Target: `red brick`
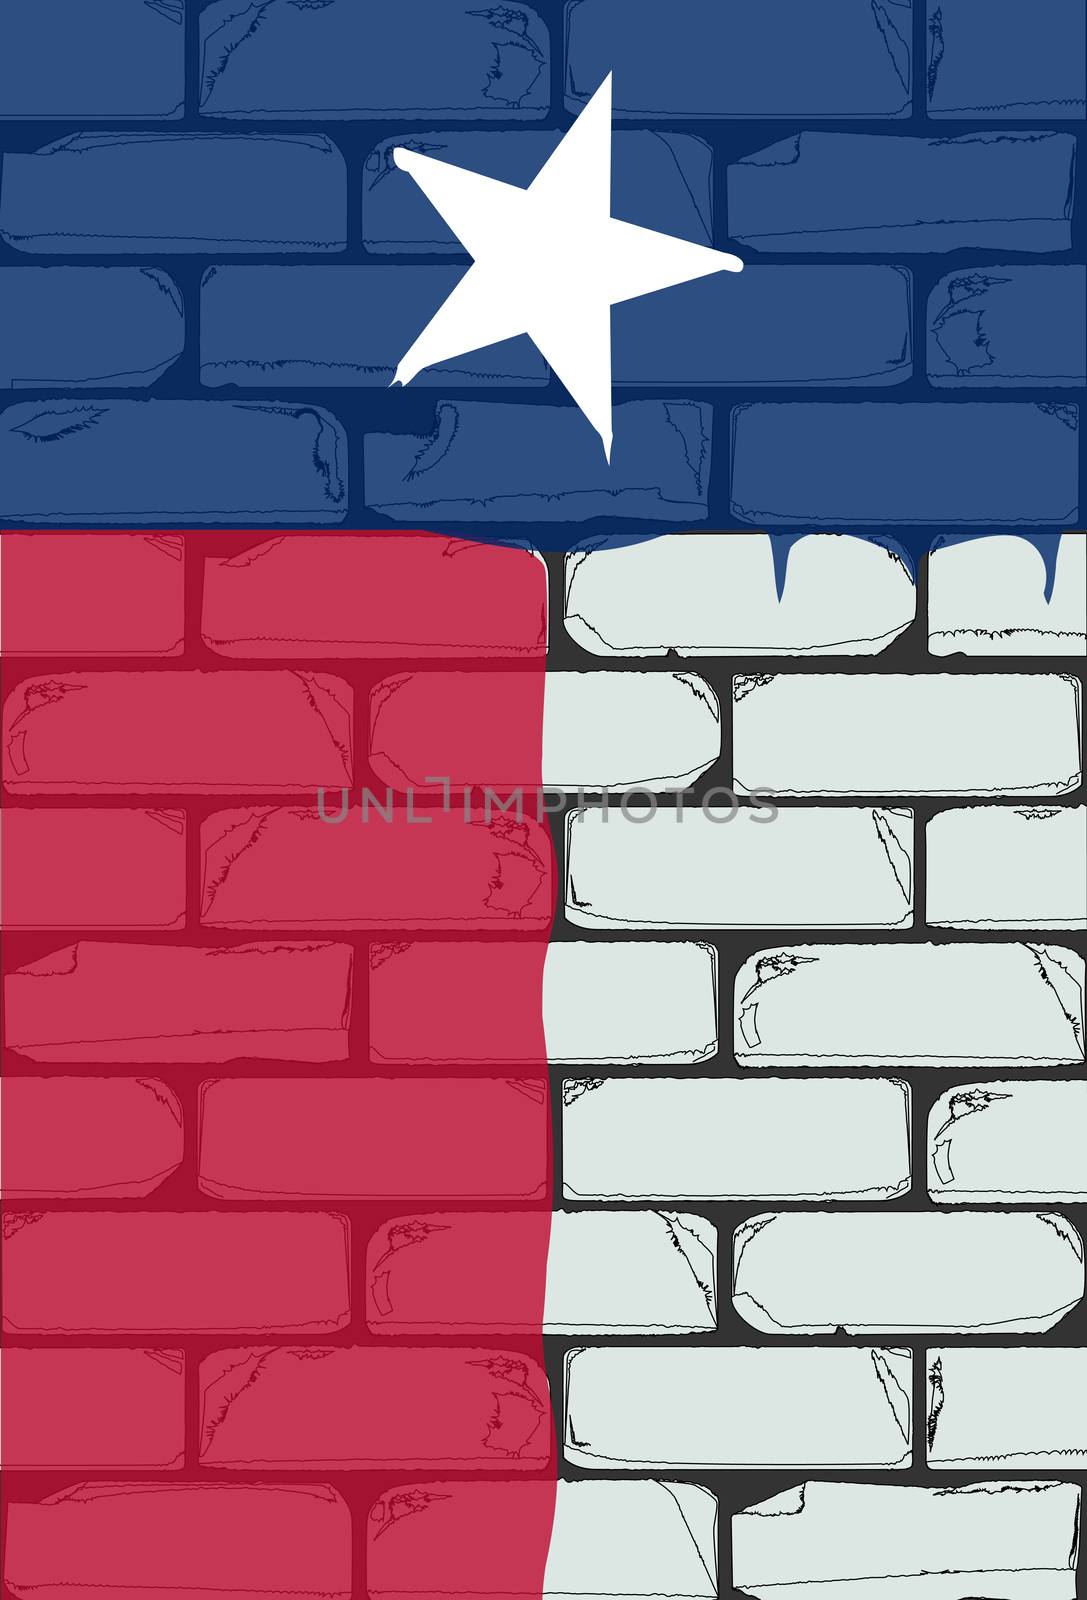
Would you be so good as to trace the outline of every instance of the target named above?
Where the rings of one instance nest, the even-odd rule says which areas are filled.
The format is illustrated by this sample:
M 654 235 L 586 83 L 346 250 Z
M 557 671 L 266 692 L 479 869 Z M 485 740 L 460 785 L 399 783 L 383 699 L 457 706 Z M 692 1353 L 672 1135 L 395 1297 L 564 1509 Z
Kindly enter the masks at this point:
M 371 946 L 370 959 L 370 1049 L 374 1060 L 391 1064 L 439 1062 L 538 1065 L 547 1059 L 543 1022 L 543 977 L 547 946 L 543 941 L 511 942 L 435 942 Z
M 227 560 L 208 560 L 205 566 L 202 629 L 205 642 L 225 656 L 260 658 L 542 658 L 547 636 L 547 583 L 545 565 L 535 553 L 419 532 L 328 537 L 306 533 L 275 538 Z
M 9 929 L 63 928 L 172 930 L 185 926 L 185 816 L 178 810 L 8 808 L 3 833 L 3 925 Z
M 372 1505 L 367 1524 L 367 1591 L 372 1600 L 400 1600 L 454 1594 L 472 1600 L 512 1600 L 516 1597 L 543 1596 L 545 1567 L 552 1534 L 556 1500 L 556 1482 L 552 1479 L 515 1483 L 425 1482 L 388 1490 Z M 594 1561 L 592 1548 L 586 1551 L 584 1568 L 602 1575 L 615 1568 L 615 1554 L 605 1547 Z
M 300 671 L 224 672 L 123 672 L 63 673 L 23 680 L 9 695 L 4 706 L 4 771 L 6 784 L 17 793 L 125 794 L 130 793 L 313 793 L 318 786 L 338 787 L 352 782 L 351 728 L 352 698 L 348 684 L 327 674 Z
M 264 1485 L 85 1483 L 66 1488 L 38 1504 L 9 1504 L 5 1579 L 11 1594 L 25 1600 L 126 1600 L 153 1595 L 159 1600 L 295 1600 L 348 1600 L 351 1592 L 351 1529 L 348 1508 L 331 1487 L 320 1484 Z
M 6 1469 L 167 1470 L 182 1466 L 184 1451 L 184 1385 L 182 1352 L 168 1349 L 7 1349 L 4 1358 L 3 1458 Z
M 202 1466 L 251 1469 L 497 1469 L 505 1472 L 545 1467 L 550 1456 L 551 1418 L 546 1378 L 539 1366 L 521 1356 L 490 1350 L 336 1348 L 307 1346 L 218 1351 L 200 1365 Z
M 164 1083 L 132 1078 L 6 1076 L 0 1092 L 3 1108 L 3 1192 L 6 1199 L 50 1198 L 83 1199 L 138 1198 L 152 1193 L 179 1166 L 183 1152 L 182 1112 L 176 1097 Z
M 547 1192 L 549 1107 L 545 1079 L 407 1078 L 359 1078 L 351 1079 L 219 1079 L 200 1085 L 199 1182 L 204 1193 L 226 1199 L 354 1198 L 504 1200 L 542 1199 Z
M 427 779 L 447 780 L 454 788 L 484 784 L 503 792 L 521 786 L 531 790 L 540 788 L 543 756 L 544 672 L 439 672 L 407 673 L 383 679 L 370 693 L 370 765 L 380 783 L 403 789 L 438 790 L 441 782 L 428 784 Z
M 55 655 L 172 657 L 183 651 L 184 538 L 177 534 L 50 533 L 4 534 L 0 551 L 3 581 L 3 650 L 5 655 Z
M 423 1335 L 489 1331 L 539 1334 L 544 1321 L 544 1295 L 552 1217 L 546 1212 L 511 1212 L 445 1213 L 397 1217 L 381 1226 L 367 1241 L 365 1264 L 366 1326 L 379 1333 Z
M 349 1321 L 348 1223 L 341 1215 L 316 1213 L 51 1212 L 9 1214 L 5 1219 L 5 1329 L 18 1335 L 141 1332 L 232 1332 L 328 1334 Z
M 83 941 L 55 952 L 6 977 L 6 1044 L 31 1059 L 44 1062 L 221 1062 L 250 1057 L 273 1060 L 336 1061 L 346 1059 L 352 952 L 343 944 L 283 942 L 206 949 Z
M 202 921 L 206 926 L 253 930 L 280 929 L 420 928 L 478 930 L 501 928 L 548 930 L 552 919 L 554 880 L 551 836 L 538 822 L 493 814 L 488 821 L 478 814 L 466 821 L 461 808 L 409 814 L 395 810 L 388 821 L 369 806 L 364 813 L 356 803 L 339 823 L 341 790 L 329 797 L 323 814 L 316 808 L 251 808 L 214 813 L 202 826 Z

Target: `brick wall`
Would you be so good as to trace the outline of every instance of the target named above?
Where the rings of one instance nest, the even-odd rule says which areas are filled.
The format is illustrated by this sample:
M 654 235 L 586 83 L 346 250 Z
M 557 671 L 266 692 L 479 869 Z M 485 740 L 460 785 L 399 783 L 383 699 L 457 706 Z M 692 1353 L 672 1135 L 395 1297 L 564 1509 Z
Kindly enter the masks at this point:
M 631 1594 L 644 1594 L 651 1562 L 686 1594 L 758 1591 L 773 1563 L 817 1565 L 828 1539 L 863 1576 L 858 1515 L 902 1564 L 940 1548 L 965 1571 L 994 1541 L 1069 1583 L 1069 1502 L 1084 1465 L 1082 960 L 1085 818 L 1078 770 L 1083 536 L 1065 537 L 1043 615 L 1044 562 L 1023 540 L 975 540 L 936 551 L 913 582 L 881 546 L 838 535 L 793 546 L 781 606 L 766 535 L 688 535 L 562 559 L 427 536 L 5 534 L 6 1224 L 8 1587 L 191 1583 L 225 1594 L 276 1588 L 358 1594 L 440 1586 L 426 1554 L 484 1593 L 539 1570 L 557 1488 L 549 1590 L 585 1580 L 585 1563 Z M 750 1507 L 805 1481 L 810 1550 L 752 1546 Z M 947 587 L 957 561 L 977 562 L 967 653 L 931 654 L 925 615 L 956 633 Z M 541 773 L 566 791 L 546 825 L 484 806 L 483 782 L 538 789 Z M 987 1500 L 930 1497 L 932 1488 L 1040 1479 L 1052 1487 L 986 1519 Z M 408 796 L 404 771 L 440 777 L 446 750 L 462 759 L 450 791 Z M 772 821 L 760 780 L 775 760 L 793 774 Z M 1029 557 L 1033 582 L 1001 588 L 1000 554 Z M 716 563 L 727 606 L 704 611 L 707 564 Z M 831 787 L 809 765 L 830 753 L 842 777 Z M 1034 652 L 991 660 L 1017 636 Z M 678 638 L 689 662 L 651 654 Z M 559 1442 L 549 1451 L 547 1383 Z
M 220 1593 L 363 1593 L 380 1500 L 393 1524 L 434 1474 L 529 1473 L 534 1497 L 505 1517 L 501 1539 L 516 1587 L 539 1590 L 554 1498 L 553 1432 L 539 1331 L 552 1202 L 547 1074 L 539 992 L 556 882 L 547 828 L 477 805 L 467 814 L 386 791 L 373 768 L 378 709 L 426 671 L 429 657 L 499 682 L 526 761 L 517 780 L 538 787 L 548 576 L 538 556 L 416 535 L 374 540 L 84 533 L 4 535 L 6 1048 L 4 1160 L 8 1377 L 3 1439 L 11 1488 L 5 1573 L 10 1593 L 38 1583 Z M 409 1015 L 443 1019 L 459 1004 L 458 974 L 439 961 L 419 974 L 411 957 L 464 949 L 518 959 L 487 1013 L 509 1060 L 420 1063 L 395 1037 Z M 449 1225 L 432 1214 L 450 1208 L 512 1230 L 500 1279 L 508 1304 L 487 1303 L 488 1249 L 473 1239 L 449 1262 Z M 425 746 L 428 722 L 400 704 L 398 737 Z M 460 1320 L 456 1341 L 410 1308 L 436 1299 L 438 1319 Z M 375 808 L 362 826 L 358 793 L 372 785 Z
M 1080 0 L 876 3 L 541 0 L 537 7 L 226 0 L 23 0 L 0 13 L 0 518 L 8 528 L 101 531 L 5 537 L 6 1035 L 10 1495 L 5 1580 L 11 1593 L 329 1594 L 532 1593 L 550 1540 L 549 1592 L 791 1595 L 796 1584 L 948 1569 L 967 1592 L 1072 1593 L 1074 1496 L 1087 1452 L 1083 1372 L 1082 695 L 1084 544 L 1078 521 L 1085 247 L 1073 165 L 1084 114 Z M 574 410 L 527 340 L 476 353 L 390 392 L 394 366 L 465 264 L 389 154 L 402 141 L 526 182 L 606 70 L 616 72 L 616 214 L 742 255 L 746 270 L 615 310 L 616 448 L 607 477 Z M 564 789 L 549 827 L 488 810 L 479 786 Z M 317 790 L 371 788 L 394 820 L 315 820 Z M 477 786 L 473 809 L 445 814 L 430 774 Z M 602 821 L 602 790 L 644 792 Z M 492 550 L 511 531 L 547 558 Z M 775 530 L 653 539 L 677 528 Z M 546 1375 L 559 1440 L 548 1460 Z M 409 536 L 420 524 L 476 543 Z

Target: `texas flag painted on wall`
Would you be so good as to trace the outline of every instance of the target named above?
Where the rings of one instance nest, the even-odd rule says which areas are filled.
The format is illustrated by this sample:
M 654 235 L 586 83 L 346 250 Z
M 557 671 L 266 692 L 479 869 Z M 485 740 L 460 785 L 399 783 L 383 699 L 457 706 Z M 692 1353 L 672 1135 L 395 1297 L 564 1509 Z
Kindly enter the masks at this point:
M 1087 271 L 1074 164 L 1084 129 L 1083 0 L 917 0 L 0 0 L 0 519 L 3 556 L 5 1591 L 21 1600 L 777 1600 L 935 1600 L 975 1593 L 1074 1600 L 1079 1486 L 1087 1463 L 1083 1291 L 1083 696 L 1085 537 L 1077 528 Z

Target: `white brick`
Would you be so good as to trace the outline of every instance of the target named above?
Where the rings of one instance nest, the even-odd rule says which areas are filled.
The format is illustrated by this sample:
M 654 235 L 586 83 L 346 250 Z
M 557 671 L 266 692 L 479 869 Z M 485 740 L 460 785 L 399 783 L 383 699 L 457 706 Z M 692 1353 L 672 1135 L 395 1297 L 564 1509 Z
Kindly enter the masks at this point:
M 554 1064 L 660 1065 L 693 1063 L 711 1058 L 717 1051 L 717 952 L 712 945 L 690 942 L 601 942 L 554 943 L 548 950 L 544 973 L 544 1028 L 548 1059 Z
M 567 632 L 586 650 L 599 656 L 700 655 L 870 655 L 881 651 L 913 621 L 916 602 L 914 584 L 900 557 L 868 541 L 841 534 L 806 535 L 788 550 L 784 589 L 778 597 L 773 541 L 762 532 L 672 535 L 630 543 L 593 541 L 567 557 L 565 611 Z
M 733 1584 L 757 1600 L 809 1600 L 814 1590 L 822 1600 L 959 1600 L 965 1596 L 999 1595 L 1001 1600 L 1076 1600 L 1075 1570 L 1080 1492 L 1072 1483 L 986 1481 L 957 1488 L 810 1482 L 789 1489 L 732 1517 Z
M 904 1082 L 887 1078 L 782 1079 L 767 1076 L 754 1078 L 618 1078 L 569 1080 L 563 1085 L 562 1148 L 564 1195 L 573 1199 L 649 1201 L 664 1200 L 884 1200 L 908 1190 L 910 1183 L 910 1092 Z
M 734 1035 L 736 1059 L 741 1066 L 836 1066 L 1039 1067 L 1082 1062 L 1084 959 L 1068 948 L 1023 943 L 962 943 L 945 945 L 865 944 L 801 945 L 758 952 L 740 967 L 735 982 Z
M 560 1333 L 609 1333 L 708 1332 L 717 1327 L 716 1229 L 701 1216 L 680 1212 L 585 1212 L 555 1212 L 549 1241 L 543 1321 L 545 1331 Z
M 929 557 L 929 648 L 932 655 L 1009 656 L 1083 656 L 1087 650 L 1087 533 L 1075 532 L 1061 535 L 1051 598 L 1045 599 L 1046 567 L 1041 553 L 1020 536 L 994 535 L 936 546 Z
M 665 808 L 643 820 L 614 808 L 587 807 L 572 813 L 567 820 L 566 917 L 577 926 L 617 928 L 734 928 L 741 927 L 896 928 L 913 924 L 913 813 L 902 809 L 792 807 L 774 814 L 762 808 L 743 808 L 729 821 L 729 812 Z
M 927 919 L 930 925 L 950 928 L 1073 929 L 1087 928 L 1087 807 L 1037 807 L 979 806 L 945 810 L 930 820 L 926 830 L 927 886 Z
M 715 692 L 696 674 L 679 672 L 640 672 L 592 673 L 548 672 L 545 681 L 542 770 L 544 786 L 563 790 L 650 789 L 685 788 L 719 759 L 721 745 L 721 709 Z
M 928 1185 L 930 1197 L 939 1204 L 1010 1202 L 1087 1202 L 1087 1083 L 1080 1081 L 1028 1081 L 1024 1082 L 988 1082 L 947 1091 L 932 1106 L 928 1126 Z
M 1046 1332 L 1081 1300 L 1084 1290 L 1083 1241 L 1073 1226 L 1056 1212 L 767 1213 L 740 1224 L 734 1236 L 733 1304 L 743 1320 L 763 1333 L 812 1335 L 844 1329 L 849 1334 L 934 1332 L 1011 1334 Z
M 635 1348 L 572 1349 L 565 1357 L 564 1455 L 567 1461 L 589 1469 L 651 1469 L 893 1468 L 909 1465 L 911 1450 L 911 1356 L 907 1350 L 845 1349 L 687 1349 Z
M 658 1066 L 708 1060 L 717 1050 L 717 951 L 709 944 L 668 944 L 610 941 L 597 944 L 552 944 L 544 970 L 544 1029 L 550 1061 L 563 1065 L 596 1061 L 603 1066 Z
M 1079 681 L 1062 674 L 1000 674 L 978 675 L 828 674 L 747 676 L 734 679 L 734 784 L 740 794 L 761 790 L 780 795 L 1057 795 L 1077 788 L 1081 778 Z
M 1087 1350 L 1080 1348 L 1045 1348 L 978 1349 L 944 1348 L 927 1351 L 928 1390 L 927 1457 L 930 1468 L 986 1472 L 997 1469 L 1080 1471 L 1087 1467 Z
M 542 1595 L 555 1600 L 640 1600 L 667 1594 L 678 1600 L 714 1600 L 717 1582 L 717 1501 L 710 1491 L 696 1484 L 655 1482 L 641 1483 L 559 1483 L 555 1491 L 555 1517 L 547 1556 Z

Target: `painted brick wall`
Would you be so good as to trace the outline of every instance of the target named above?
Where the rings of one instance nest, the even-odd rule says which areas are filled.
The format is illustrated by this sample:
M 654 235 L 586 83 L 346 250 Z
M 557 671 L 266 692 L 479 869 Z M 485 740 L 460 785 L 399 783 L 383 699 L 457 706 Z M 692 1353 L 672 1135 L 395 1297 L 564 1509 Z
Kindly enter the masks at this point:
M 7 528 L 99 532 L 5 536 L 7 1083 L 9 1591 L 348 1594 L 532 1592 L 551 1535 L 551 1591 L 728 1595 L 946 1566 L 983 1594 L 999 1568 L 1022 1598 L 1074 1590 L 1073 1500 L 1087 1449 L 1083 1372 L 1082 692 L 1084 539 L 1077 526 L 1085 248 L 1073 157 L 1083 131 L 1082 6 L 1005 4 L 649 5 L 493 6 L 146 0 L 36 0 L 0 14 L 0 464 L 0 517 Z M 616 213 L 742 254 L 746 270 L 616 311 L 616 476 L 584 456 L 578 418 L 530 345 L 519 340 L 389 392 L 393 366 L 464 264 L 389 159 L 404 139 L 525 181 L 605 70 L 617 72 Z M 403 790 L 427 778 L 567 791 L 549 830 L 474 806 L 413 827 Z M 394 822 L 313 820 L 316 787 L 393 789 Z M 697 527 L 780 531 L 648 540 L 630 537 Z M 485 544 L 512 531 L 550 554 L 542 561 Z M 787 796 L 773 825 L 754 822 L 761 788 Z M 454 559 L 418 525 L 477 540 Z M 601 790 L 646 791 L 602 822 Z M 548 1461 L 545 1371 L 559 1438 Z
M 915 1564 L 939 1547 L 965 1572 L 996 1539 L 1070 1588 L 1067 1498 L 1082 1479 L 1084 1128 L 1082 973 L 1085 818 L 1079 772 L 1084 536 L 1062 539 L 1049 605 L 1043 559 L 1016 537 L 948 544 L 911 576 L 881 545 L 831 534 L 793 545 L 781 603 L 767 535 L 686 535 L 561 559 L 426 536 L 5 534 L 6 1279 L 9 1589 L 191 1583 L 225 1595 L 282 1588 L 360 1595 L 439 1585 L 425 1551 L 484 1593 L 537 1569 L 551 1537 L 550 1590 L 593 1565 L 632 1595 L 654 1577 L 694 1593 L 760 1592 L 773 1563 L 817 1572 L 822 1539 L 860 1576 L 872 1552 L 855 1538 L 859 1503 L 879 1548 Z M 750 1507 L 805 1481 L 810 1550 L 752 1546 Z M 543 823 L 486 805 L 517 777 L 534 796 L 542 773 L 560 788 Z M 963 1483 L 1049 1484 L 986 1519 Z M 470 790 L 407 795 L 404 771 L 439 777 L 451 751 Z M 762 789 L 791 789 L 772 821 Z M 711 567 L 725 605 L 703 605 Z

